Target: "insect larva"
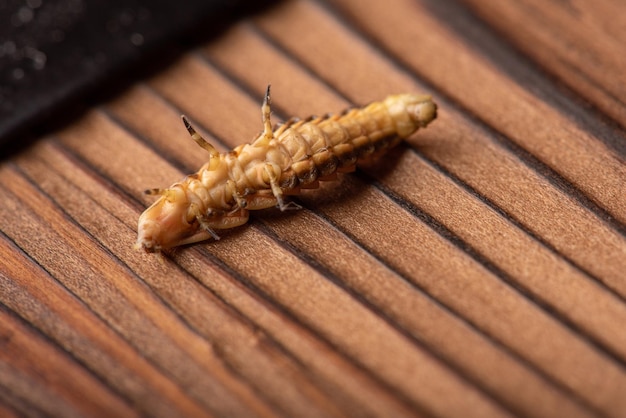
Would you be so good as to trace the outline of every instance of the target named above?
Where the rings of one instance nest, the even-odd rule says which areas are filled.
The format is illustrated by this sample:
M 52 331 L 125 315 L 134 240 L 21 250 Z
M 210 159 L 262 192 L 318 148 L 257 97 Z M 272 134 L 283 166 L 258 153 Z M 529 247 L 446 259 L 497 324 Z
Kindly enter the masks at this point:
M 338 172 L 353 171 L 357 163 L 374 158 L 435 119 L 437 108 L 429 95 L 401 94 L 391 96 L 362 108 L 350 109 L 341 114 L 310 118 L 306 120 L 291 119 L 273 131 L 270 119 L 270 89 L 268 85 L 262 107 L 263 132 L 250 144 L 241 145 L 227 153 L 220 153 L 196 132 L 183 115 L 183 121 L 193 140 L 210 154 L 209 161 L 193 174 L 166 189 L 152 189 L 145 192 L 161 197 L 139 217 L 137 248 L 142 248 L 149 252 L 158 252 L 164 249 L 205 240 L 211 237 L 218 240 L 215 230 L 232 228 L 248 222 L 249 210 L 256 210 L 277 206 L 282 210 L 299 207 L 292 202 L 286 203 L 283 196 L 297 194 L 302 189 L 318 187 L 318 181 L 332 180 Z

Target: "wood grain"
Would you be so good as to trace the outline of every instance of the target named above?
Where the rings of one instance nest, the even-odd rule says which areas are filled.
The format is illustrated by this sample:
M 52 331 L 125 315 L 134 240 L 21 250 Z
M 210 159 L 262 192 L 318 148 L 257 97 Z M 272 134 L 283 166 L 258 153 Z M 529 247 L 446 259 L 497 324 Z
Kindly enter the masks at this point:
M 623 45 L 626 33 L 614 18 L 622 9 L 614 2 L 603 0 L 592 8 L 585 2 L 506 1 L 487 7 L 481 1 L 331 1 L 293 0 L 234 25 L 215 40 L 184 53 L 175 63 L 148 79 L 137 82 L 113 100 L 90 108 L 81 118 L 0 164 L 0 416 L 217 416 L 224 417 L 439 416 L 622 417 L 626 408 L 626 189 Z M 249 140 L 261 130 L 260 105 L 266 85 L 272 82 L 274 123 L 295 116 L 333 112 L 399 92 L 429 92 L 440 107 L 439 119 L 378 162 L 295 198 L 304 209 L 287 213 L 271 210 L 255 212 L 249 224 L 222 234 L 222 239 L 177 250 L 163 259 L 133 250 L 138 216 L 153 199 L 141 193 L 145 188 L 166 186 L 194 171 L 207 159 L 185 132 L 178 115 L 185 113 L 204 136 L 222 152 Z

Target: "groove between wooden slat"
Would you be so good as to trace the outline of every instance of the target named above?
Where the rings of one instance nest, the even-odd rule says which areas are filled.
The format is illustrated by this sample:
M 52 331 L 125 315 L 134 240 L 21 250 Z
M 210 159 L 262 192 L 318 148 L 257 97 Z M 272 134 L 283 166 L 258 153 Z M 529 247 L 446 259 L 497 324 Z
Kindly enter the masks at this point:
M 1 390 L 0 391 L 0 416 L 8 418 L 18 418 L 22 416 L 30 416 L 43 415 L 42 411 L 38 411 L 31 405 L 27 405 L 10 391 L 8 387 L 4 387 L 0 386 Z
M 616 3 L 601 1 L 592 4 L 578 1 L 568 4 L 546 4 L 533 1 L 516 2 L 487 9 L 481 2 L 465 0 L 471 9 L 487 20 L 488 24 L 504 35 L 527 55 L 532 57 L 547 71 L 555 74 L 572 89 L 590 100 L 604 112 L 617 121 L 622 127 L 626 127 L 626 105 L 624 98 L 626 94 L 624 72 L 626 65 L 623 52 L 623 44 L 626 39 L 624 25 L 618 23 L 623 9 Z M 529 18 L 537 20 L 537 24 L 517 26 L 512 24 Z M 514 25 L 517 29 L 511 30 Z
M 0 384 L 10 387 L 11 392 L 32 403 L 42 410 L 52 415 L 72 417 L 88 416 L 112 416 L 128 417 L 139 416 L 124 401 L 117 398 L 87 372 L 69 359 L 66 354 L 51 346 L 43 339 L 37 336 L 21 322 L 0 308 L 0 328 L 2 335 L 2 350 L 0 350 Z
M 83 362 L 123 396 L 127 397 L 151 416 L 171 416 L 177 414 L 169 402 L 180 395 L 174 385 L 157 372 L 131 348 L 67 292 L 51 281 L 45 272 L 39 271 L 24 259 L 12 260 L 12 256 L 4 271 L 9 277 L 15 277 L 14 282 L 4 283 L 2 295 L 8 303 L 31 323 L 37 326 Z M 219 402 L 214 402 L 213 407 L 234 408 L 228 402 L 229 398 L 223 394 Z M 28 267 L 29 271 L 15 272 L 17 265 L 23 269 Z M 47 157 L 51 157 L 52 153 L 46 153 Z M 238 390 L 231 385 L 230 390 Z M 24 309 L 27 305 L 31 309 Z M 10 249 L 5 252 L 10 254 Z M 263 408 L 258 408 L 261 413 Z
M 567 123 L 566 118 L 550 108 L 514 84 L 509 82 L 491 66 L 465 49 L 461 41 L 453 40 L 456 49 L 452 57 L 450 48 L 441 47 L 441 42 L 450 42 L 452 35 L 441 23 L 429 18 L 426 8 L 422 13 L 398 13 L 391 9 L 378 6 L 342 2 L 341 7 L 346 9 L 363 24 L 369 23 L 370 34 L 379 39 L 402 60 L 426 73 L 431 80 L 437 80 L 442 89 L 461 102 L 490 124 L 497 126 L 514 141 L 527 149 L 581 189 L 622 223 L 626 223 L 626 215 L 623 197 L 626 193 L 626 186 L 623 181 L 626 176 L 626 168 L 607 147 L 577 127 Z M 410 41 L 420 39 L 420 54 L 403 54 L 404 48 Z M 392 36 L 381 29 L 388 23 L 391 18 L 402 30 Z M 458 64 L 453 71 L 440 65 L 445 60 L 448 65 Z M 414 10 L 405 1 L 404 10 Z M 432 54 L 436 50 L 441 60 Z M 465 91 L 463 95 L 455 94 L 461 90 Z M 429 36 L 420 36 L 427 31 Z M 514 113 L 508 109 L 516 109 Z

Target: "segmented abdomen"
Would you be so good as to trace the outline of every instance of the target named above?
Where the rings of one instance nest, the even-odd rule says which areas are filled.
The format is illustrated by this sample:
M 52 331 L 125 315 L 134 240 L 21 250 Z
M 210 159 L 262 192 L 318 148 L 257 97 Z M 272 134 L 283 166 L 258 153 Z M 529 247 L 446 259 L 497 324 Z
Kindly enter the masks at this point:
M 385 150 L 395 145 L 402 139 L 410 135 L 420 127 L 425 126 L 436 117 L 436 107 L 429 96 L 404 94 L 389 96 L 385 101 L 373 103 L 363 108 L 350 109 L 338 115 L 330 115 L 286 124 L 278 128 L 275 134 L 279 146 L 289 158 L 287 166 L 283 166 L 280 181 L 281 188 L 294 188 L 311 183 L 319 179 L 331 175 L 337 171 L 350 171 L 359 162 L 381 154 Z

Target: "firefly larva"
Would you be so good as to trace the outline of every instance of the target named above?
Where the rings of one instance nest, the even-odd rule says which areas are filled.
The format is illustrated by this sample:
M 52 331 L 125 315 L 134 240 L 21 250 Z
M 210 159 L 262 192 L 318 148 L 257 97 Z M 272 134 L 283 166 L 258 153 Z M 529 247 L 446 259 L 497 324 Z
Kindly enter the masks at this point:
M 385 100 L 372 103 L 366 107 L 347 110 L 341 114 L 310 118 L 305 120 L 291 119 L 273 131 L 270 119 L 270 89 L 268 85 L 262 108 L 263 132 L 250 144 L 241 145 L 227 153 L 220 153 L 197 133 L 183 115 L 183 121 L 189 133 L 196 143 L 210 154 L 209 161 L 193 174 L 166 189 L 152 189 L 145 192 L 161 197 L 139 217 L 137 247 L 152 252 L 205 240 L 211 237 L 218 240 L 215 230 L 232 228 L 248 222 L 249 210 L 256 210 L 277 206 L 282 210 L 298 206 L 293 203 L 286 203 L 283 196 L 297 194 L 302 189 L 317 188 L 319 181 L 335 179 L 337 172 L 353 171 L 357 163 L 373 158 L 435 119 L 437 108 L 429 95 L 402 94 L 389 96 Z

